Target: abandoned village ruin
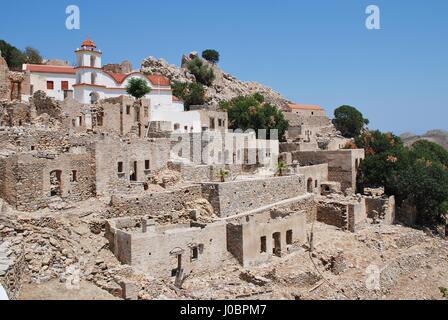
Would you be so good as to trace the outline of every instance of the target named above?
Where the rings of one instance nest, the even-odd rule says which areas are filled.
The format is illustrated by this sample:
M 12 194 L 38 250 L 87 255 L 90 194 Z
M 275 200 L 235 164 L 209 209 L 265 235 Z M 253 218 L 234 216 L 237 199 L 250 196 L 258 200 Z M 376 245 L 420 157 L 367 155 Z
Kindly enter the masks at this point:
M 399 228 L 393 224 L 408 216 L 412 208 L 396 207 L 394 197 L 387 197 L 379 190 L 372 190 L 364 195 L 356 194 L 357 170 L 365 156 L 364 150 L 342 149 L 347 141 L 335 129 L 325 111 L 320 107 L 283 101 L 281 105 L 289 125 L 285 143 L 275 139 L 262 139 L 253 132 L 231 132 L 227 114 L 215 104 L 191 107 L 186 112 L 183 101 L 172 94 L 171 81 L 180 75 L 169 74 L 166 68 L 157 72 L 155 59 L 146 59 L 141 71 L 133 71 L 130 65 L 103 66 L 101 59 L 103 54 L 92 40 L 86 40 L 76 52 L 77 65 L 24 65 L 22 73 L 9 71 L 5 61 L 0 57 L 0 280 L 12 298 L 20 298 L 24 285 L 47 283 L 55 279 L 65 284 L 75 272 L 79 281 L 93 283 L 112 297 L 128 299 L 152 299 L 181 290 L 188 279 L 209 272 L 219 273 L 224 267 L 243 269 L 239 280 L 258 288 L 270 285 L 270 277 L 253 274 L 252 268 L 268 266 L 310 246 L 310 231 L 358 237 L 370 227 Z M 126 85 L 131 78 L 144 79 L 153 90 L 138 102 L 126 93 Z M 339 251 L 328 260 L 334 274 L 344 273 L 343 253 Z M 269 290 L 249 291 L 243 293 L 218 295 L 222 297 L 249 298 L 253 295 L 272 297 Z M 321 279 L 307 272 L 303 282 L 314 285 Z M 277 164 L 280 160 L 288 166 L 284 173 L 278 175 Z

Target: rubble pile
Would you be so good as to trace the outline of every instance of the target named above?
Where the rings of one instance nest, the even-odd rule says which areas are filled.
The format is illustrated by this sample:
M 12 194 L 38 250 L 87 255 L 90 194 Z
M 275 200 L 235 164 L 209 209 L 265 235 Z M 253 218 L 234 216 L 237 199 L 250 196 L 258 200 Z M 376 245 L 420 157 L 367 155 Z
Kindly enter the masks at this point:
M 178 184 L 182 182 L 181 174 L 178 172 L 173 170 L 167 169 L 165 169 L 160 171 L 154 176 L 153 180 L 153 184 L 155 184 L 160 186 L 165 189 L 174 187 L 178 185 Z
M 448 272 L 448 249 L 446 241 L 426 234 L 420 231 L 399 226 L 371 225 L 355 234 L 342 231 L 334 227 L 317 222 L 313 228 L 314 240 L 313 251 L 309 252 L 309 246 L 300 247 L 285 258 L 274 258 L 271 264 L 248 269 L 240 266 L 231 255 L 220 271 L 190 274 L 181 288 L 176 288 L 171 281 L 154 279 L 141 273 L 130 266 L 121 265 L 108 248 L 108 243 L 104 236 L 104 224 L 105 218 L 102 207 L 92 208 L 90 202 L 76 209 L 60 210 L 47 213 L 20 214 L 4 223 L 2 218 L 0 225 L 0 266 L 6 261 L 14 263 L 15 258 L 23 251 L 25 262 L 24 282 L 36 285 L 56 281 L 65 285 L 74 281 L 74 276 L 79 276 L 79 281 L 87 281 L 119 298 L 124 298 L 124 283 L 134 288 L 138 299 L 343 299 L 381 299 L 398 297 L 442 299 L 442 295 L 433 288 L 447 286 Z M 382 285 L 380 290 L 370 290 L 366 288 L 365 279 L 368 268 L 378 269 Z M 206 211 L 200 210 L 199 216 L 208 217 L 209 204 L 199 203 Z M 196 203 L 190 206 L 198 208 Z M 426 283 L 429 276 L 431 283 Z

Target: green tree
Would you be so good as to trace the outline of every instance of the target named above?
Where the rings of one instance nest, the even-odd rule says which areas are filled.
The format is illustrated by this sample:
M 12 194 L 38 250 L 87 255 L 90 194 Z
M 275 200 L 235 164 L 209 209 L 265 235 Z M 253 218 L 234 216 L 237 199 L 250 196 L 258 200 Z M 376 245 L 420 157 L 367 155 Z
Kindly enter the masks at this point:
M 202 57 L 206 60 L 214 64 L 218 63 L 220 60 L 220 55 L 218 51 L 211 49 L 207 49 L 202 52 Z
M 137 100 L 140 99 L 151 92 L 151 88 L 150 88 L 145 80 L 140 78 L 131 78 L 128 83 L 126 87 L 126 89 L 127 93 L 137 99 Z
M 378 130 L 373 131 L 367 131 L 355 137 L 355 144 L 357 148 L 365 149 L 366 155 L 371 155 L 379 153 L 386 152 L 397 147 L 402 147 L 403 144 L 400 138 L 391 133 L 383 133 Z
M 191 105 L 203 105 L 205 102 L 205 89 L 201 84 L 197 83 L 188 83 L 176 82 L 172 85 L 173 95 L 183 100 L 185 104 L 187 111 Z
M 365 144 L 366 150 L 371 150 L 361 165 L 358 177 L 358 183 L 362 186 L 370 186 L 375 187 L 384 186 L 386 194 L 395 196 L 398 204 L 407 199 L 411 201 L 417 207 L 417 222 L 422 225 L 433 226 L 443 221 L 443 217 L 448 213 L 448 168 L 445 162 L 448 158 L 448 152 L 429 141 L 415 144 L 410 148 L 405 147 L 399 142 L 390 143 L 397 138 L 390 134 L 385 134 L 378 132 L 372 135 L 377 138 L 372 143 L 371 134 L 367 144 Z M 356 139 L 362 142 L 363 139 Z
M 172 85 L 172 91 L 174 96 L 184 100 L 188 93 L 189 84 L 186 82 L 174 82 Z
M 7 64 L 10 69 L 15 70 L 21 70 L 23 64 L 26 63 L 27 59 L 26 55 L 18 49 L 10 44 L 3 40 L 0 40 L 0 49 L 2 57 L 5 59 Z
M 353 138 L 359 135 L 364 126 L 369 124 L 369 120 L 364 118 L 361 112 L 359 112 L 356 108 L 347 105 L 343 105 L 335 110 L 334 114 L 335 118 L 334 119 L 334 123 L 337 129 L 341 132 L 343 136 L 349 138 Z
M 206 86 L 211 86 L 215 78 L 215 75 L 212 69 L 203 62 L 200 58 L 196 57 L 196 58 L 190 61 L 187 66 L 188 70 L 195 76 L 197 82 Z
M 400 172 L 398 178 L 398 186 L 407 192 L 408 198 L 411 199 L 416 206 L 418 214 L 417 217 L 417 222 L 422 225 L 434 226 L 443 221 L 443 217 L 448 211 L 448 169 L 439 162 L 434 162 L 422 159 L 416 159 L 414 163 L 406 170 Z
M 414 143 L 411 148 L 416 155 L 417 153 L 419 157 L 424 159 L 433 161 L 437 161 L 441 163 L 446 166 L 448 166 L 448 154 L 447 150 L 443 148 L 443 147 L 436 143 L 425 140 L 419 140 Z
M 26 62 L 32 64 L 41 64 L 43 63 L 43 59 L 40 53 L 37 49 L 31 47 L 27 47 L 24 53 L 26 57 Z
M 255 130 L 258 134 L 258 129 L 267 129 L 267 138 L 270 139 L 270 130 L 274 129 L 278 130 L 278 139 L 283 139 L 286 131 L 289 125 L 281 110 L 272 104 L 260 102 L 260 95 L 252 95 L 250 96 L 240 96 L 226 102 L 221 102 L 221 108 L 227 111 L 229 119 L 229 127 L 234 130 L 239 129 L 245 131 L 251 129 Z

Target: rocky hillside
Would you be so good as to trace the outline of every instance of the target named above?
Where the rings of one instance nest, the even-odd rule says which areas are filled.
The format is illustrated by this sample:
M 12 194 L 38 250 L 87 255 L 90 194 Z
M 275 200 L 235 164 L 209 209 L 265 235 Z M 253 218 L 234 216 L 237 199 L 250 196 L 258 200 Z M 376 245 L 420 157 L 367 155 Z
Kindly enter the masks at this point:
M 437 143 L 438 144 L 442 146 L 448 150 L 448 131 L 444 130 L 433 130 L 429 131 L 423 135 L 419 136 L 412 133 L 405 133 L 400 136 L 404 143 L 408 146 L 412 145 L 415 142 L 422 139 Z
M 228 100 L 240 95 L 249 95 L 259 92 L 265 96 L 266 101 L 274 104 L 285 110 L 288 103 L 291 103 L 278 93 L 267 87 L 255 82 L 244 82 L 237 79 L 233 76 L 221 70 L 219 66 L 210 63 L 199 56 L 196 51 L 182 57 L 182 63 L 180 68 L 167 62 L 163 59 L 157 59 L 153 57 L 149 57 L 143 61 L 141 71 L 146 74 L 161 74 L 167 77 L 173 81 L 186 82 L 195 82 L 196 80 L 194 75 L 190 73 L 186 66 L 189 62 L 197 57 L 203 60 L 203 62 L 212 68 L 216 77 L 213 83 L 210 87 L 206 87 L 206 94 L 210 105 L 215 105 L 222 101 Z

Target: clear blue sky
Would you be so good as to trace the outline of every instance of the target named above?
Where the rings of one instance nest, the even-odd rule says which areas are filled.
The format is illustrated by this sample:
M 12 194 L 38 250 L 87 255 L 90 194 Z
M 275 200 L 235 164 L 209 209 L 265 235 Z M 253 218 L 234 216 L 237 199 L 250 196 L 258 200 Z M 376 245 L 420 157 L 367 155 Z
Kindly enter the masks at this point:
M 43 1 L 1 1 L 0 37 L 22 49 L 27 46 L 37 47 L 45 57 L 74 61 L 74 50 L 88 34 L 104 52 L 104 63 L 111 63 L 129 59 L 138 67 L 146 56 L 163 57 L 171 63 L 179 65 L 183 53 L 215 47 L 221 54 L 223 69 L 243 80 L 260 82 L 271 87 L 290 99 L 302 103 L 323 105 L 331 115 L 336 106 L 350 104 L 360 109 L 371 122 L 371 127 L 401 133 L 409 130 L 419 133 L 436 128 L 448 130 L 448 0 L 411 0 L 407 1 L 389 0 L 291 0 L 265 1 L 261 0 L 191 1 L 162 1 L 47 0 Z M 65 7 L 70 4 L 79 5 L 81 12 L 81 30 L 70 31 L 65 28 Z M 370 3 L 380 6 L 382 30 L 366 30 L 365 25 L 365 9 Z

